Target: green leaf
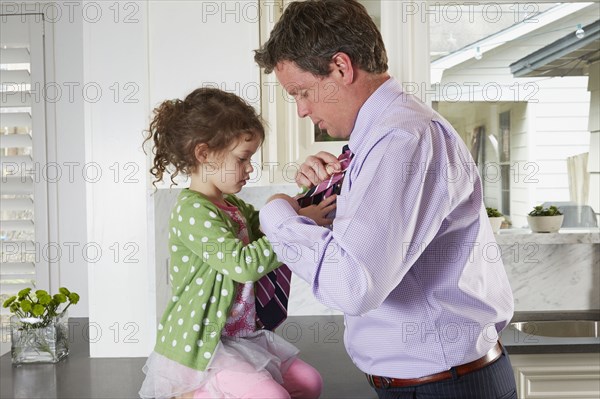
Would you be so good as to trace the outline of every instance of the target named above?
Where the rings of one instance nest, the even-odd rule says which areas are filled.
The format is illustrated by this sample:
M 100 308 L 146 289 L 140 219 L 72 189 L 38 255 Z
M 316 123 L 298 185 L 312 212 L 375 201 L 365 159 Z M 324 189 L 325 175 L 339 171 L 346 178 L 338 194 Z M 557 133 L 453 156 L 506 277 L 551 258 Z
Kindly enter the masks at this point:
M 25 299 L 21 301 L 20 304 L 21 309 L 25 312 L 30 312 L 32 308 L 32 302 L 26 299 Z
M 486 207 L 487 216 L 490 217 L 499 217 L 503 216 L 503 214 L 495 208 L 490 207 Z
M 65 294 L 61 293 L 57 294 L 56 293 L 53 297 L 54 301 L 59 304 L 61 303 L 65 303 L 67 301 L 67 297 Z
M 32 309 L 32 312 L 34 316 L 40 316 L 44 313 L 45 309 L 45 307 L 39 304 L 35 304 Z
M 17 296 L 13 296 L 9 298 L 3 303 L 3 307 L 6 308 L 10 306 L 17 298 Z
M 13 302 L 10 306 L 10 310 L 12 313 L 16 313 L 18 311 L 20 307 L 18 302 Z
M 70 295 L 70 291 L 66 288 L 64 287 L 60 287 L 59 290 L 60 293 L 66 296 L 69 296 Z
M 38 298 L 39 304 L 44 305 L 48 305 L 52 301 L 52 297 L 49 295 L 47 294 L 43 296 L 38 296 Z
M 552 205 L 547 208 L 545 208 L 541 205 L 537 205 L 539 206 L 534 206 L 533 210 L 527 215 L 532 216 L 553 216 L 562 215 L 562 213 L 556 206 Z
M 77 293 L 73 292 L 69 295 L 69 299 L 70 303 L 75 304 L 77 304 L 80 298 L 80 297 Z
M 35 294 L 36 296 L 36 297 L 40 298 L 40 297 L 48 295 L 48 292 L 44 290 L 36 290 Z
M 26 288 L 19 291 L 18 296 L 19 300 L 21 300 L 25 298 L 31 291 L 31 288 Z

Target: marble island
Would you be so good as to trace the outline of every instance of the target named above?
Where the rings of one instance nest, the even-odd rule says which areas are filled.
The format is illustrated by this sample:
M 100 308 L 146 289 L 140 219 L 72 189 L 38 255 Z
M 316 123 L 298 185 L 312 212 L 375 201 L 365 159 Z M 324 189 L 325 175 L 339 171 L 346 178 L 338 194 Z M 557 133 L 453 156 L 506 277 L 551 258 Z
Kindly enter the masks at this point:
M 564 311 L 600 309 L 600 232 L 598 228 L 580 229 L 565 229 L 555 233 L 533 233 L 527 229 L 511 229 L 501 230 L 495 236 L 501 251 L 501 257 L 513 290 L 516 311 Z
M 512 228 L 510 229 L 501 229 L 496 235 L 496 241 L 501 245 L 509 245 L 517 241 L 522 242 L 524 241 L 547 245 L 548 244 L 600 244 L 600 228 L 563 228 L 555 233 L 533 233 L 531 230 L 523 228 Z

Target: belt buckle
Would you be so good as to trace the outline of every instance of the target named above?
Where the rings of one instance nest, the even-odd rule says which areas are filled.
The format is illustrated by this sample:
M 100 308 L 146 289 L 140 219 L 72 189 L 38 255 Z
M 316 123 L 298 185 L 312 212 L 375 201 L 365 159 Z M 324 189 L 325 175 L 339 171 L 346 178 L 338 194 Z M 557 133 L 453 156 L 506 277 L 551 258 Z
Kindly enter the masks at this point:
M 380 377 L 380 378 L 382 385 L 382 389 L 389 389 L 391 386 L 392 382 L 390 378 L 386 377 Z

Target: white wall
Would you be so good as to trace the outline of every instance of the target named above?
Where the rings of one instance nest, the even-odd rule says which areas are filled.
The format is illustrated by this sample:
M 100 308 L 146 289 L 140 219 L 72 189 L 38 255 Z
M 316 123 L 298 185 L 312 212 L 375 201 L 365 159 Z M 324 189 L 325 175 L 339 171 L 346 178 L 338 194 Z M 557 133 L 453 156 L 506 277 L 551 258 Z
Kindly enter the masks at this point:
M 56 186 L 57 200 L 57 239 L 63 249 L 59 262 L 59 273 L 58 278 L 59 286 L 64 286 L 80 294 L 81 299 L 79 303 L 68 310 L 71 317 L 87 317 L 89 313 L 88 274 L 85 247 L 87 243 L 86 199 L 86 187 L 83 173 L 85 162 L 84 121 L 83 114 L 85 98 L 83 94 L 83 23 L 82 13 L 73 13 L 71 18 L 64 14 L 59 18 L 48 18 L 46 23 L 47 29 L 53 29 L 54 41 L 54 58 L 50 61 L 54 68 L 53 82 L 62 88 L 60 99 L 54 104 L 55 108 L 56 161 L 61 167 L 63 174 Z M 57 287 L 51 287 L 52 291 L 57 291 Z M 68 248 L 74 248 L 71 253 Z M 73 92 L 69 91 L 72 86 Z
M 256 1 L 246 0 L 231 2 L 197 1 L 155 1 L 148 3 L 150 96 L 150 102 L 152 107 L 166 99 L 181 98 L 196 88 L 204 86 L 218 87 L 241 96 L 254 105 L 260 107 L 260 70 L 253 60 L 253 50 L 259 48 L 259 16 Z
M 95 102 L 85 102 L 85 150 L 87 163 L 97 165 L 98 181 L 87 181 L 87 205 L 88 241 L 94 243 L 103 254 L 88 263 L 90 310 L 90 356 L 98 357 L 146 356 L 153 345 L 154 315 L 154 273 L 149 253 L 148 232 L 152 223 L 147 206 L 146 157 L 141 149 L 142 133 L 146 126 L 148 115 L 148 43 L 147 2 L 114 3 L 110 2 L 89 2 L 90 8 L 97 10 L 97 19 L 83 22 L 83 80 L 92 83 L 102 91 Z

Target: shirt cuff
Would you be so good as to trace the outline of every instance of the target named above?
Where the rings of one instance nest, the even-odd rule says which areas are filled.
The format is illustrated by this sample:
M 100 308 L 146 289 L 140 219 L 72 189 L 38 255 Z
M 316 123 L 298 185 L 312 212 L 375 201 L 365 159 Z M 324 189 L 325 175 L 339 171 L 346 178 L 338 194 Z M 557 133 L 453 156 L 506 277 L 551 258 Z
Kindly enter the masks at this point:
M 271 201 L 262 207 L 259 212 L 259 218 L 261 229 L 270 241 L 276 238 L 276 233 L 278 228 L 286 219 L 299 216 L 294 209 L 285 199 L 276 199 Z

